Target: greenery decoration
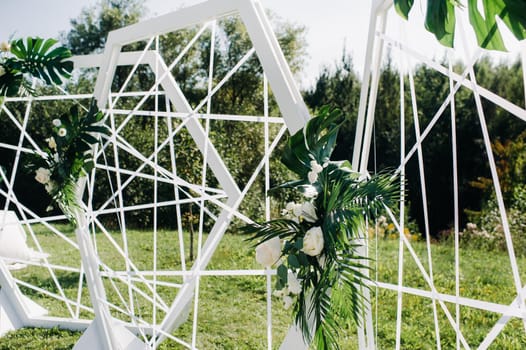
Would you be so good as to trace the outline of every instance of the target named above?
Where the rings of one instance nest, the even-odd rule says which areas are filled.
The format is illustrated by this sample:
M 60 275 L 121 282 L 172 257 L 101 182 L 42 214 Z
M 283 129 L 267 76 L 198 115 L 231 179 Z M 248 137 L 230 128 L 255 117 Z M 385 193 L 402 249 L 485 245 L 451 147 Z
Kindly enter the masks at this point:
M 93 168 L 93 162 L 90 153 L 98 135 L 108 133 L 108 129 L 100 123 L 104 116 L 98 109 L 95 101 L 92 101 L 86 115 L 81 117 L 77 106 L 73 106 L 68 113 L 57 119 L 53 119 L 53 131 L 41 153 L 33 153 L 26 167 L 35 174 L 35 179 L 42 184 L 55 202 L 70 220 L 74 222 L 74 209 L 78 207 L 76 189 L 78 180 Z M 63 78 L 70 79 L 74 63 L 68 60 L 71 56 L 70 50 L 62 46 L 56 46 L 57 40 L 51 39 L 33 38 L 29 37 L 25 40 L 21 39 L 0 43 L 0 96 L 14 96 L 23 92 L 34 93 L 32 86 L 32 78 L 41 79 L 46 85 L 61 84 Z
M 467 6 L 470 22 L 475 32 L 479 46 L 486 49 L 506 51 L 500 30 L 497 24 L 497 17 L 501 20 L 504 25 L 509 29 L 518 40 L 522 40 L 526 38 L 526 1 L 522 0 L 467 0 Z M 459 6 L 463 7 L 462 3 L 458 0 L 428 0 L 425 21 L 425 26 L 428 31 L 434 34 L 438 41 L 444 45 L 449 47 L 453 47 L 456 21 L 455 14 L 455 8 Z M 409 13 L 414 4 L 414 0 L 394 0 L 394 4 L 397 12 L 406 19 L 408 19 Z
M 94 165 L 91 153 L 93 145 L 98 142 L 98 136 L 109 132 L 106 126 L 101 124 L 104 114 L 98 110 L 95 99 L 93 100 L 85 116 L 79 114 L 78 106 L 73 106 L 70 111 L 58 119 L 54 119 L 52 136 L 47 139 L 47 147 L 43 147 L 43 154 L 33 154 L 31 161 L 27 164 L 27 168 L 35 173 L 35 179 L 42 184 L 55 202 L 70 220 L 74 222 L 74 209 L 79 207 L 77 200 L 77 183 L 80 178 L 92 170 Z
M 367 220 L 375 218 L 386 206 L 394 207 L 398 197 L 396 178 L 387 172 L 367 177 L 353 171 L 348 161 L 331 161 L 330 157 L 335 147 L 338 131 L 344 120 L 341 111 L 323 107 L 318 116 L 311 119 L 305 127 L 290 137 L 283 153 L 282 162 L 300 178 L 277 186 L 273 191 L 280 189 L 291 189 L 300 192 L 305 199 L 303 203 L 288 203 L 282 213 L 284 218 L 244 226 L 243 231 L 253 236 L 249 239 L 256 241 L 256 260 L 266 267 L 277 265 L 276 295 L 282 298 L 285 307 L 293 306 L 296 322 L 308 343 L 314 343 L 317 349 L 339 349 L 337 337 L 344 323 L 350 319 L 358 323 L 364 307 L 361 291 L 368 286 L 366 258 L 358 252 L 360 238 L 364 234 Z
M 0 43 L 0 96 L 15 96 L 19 95 L 22 89 L 30 93 L 35 93 L 31 86 L 31 80 L 27 79 L 28 77 L 37 78 L 48 84 L 61 84 L 63 78 L 70 78 L 73 67 L 73 62 L 66 60 L 71 57 L 71 53 L 67 48 L 60 46 L 56 46 L 57 41 L 53 39 L 29 38 L 25 40 L 21 39 L 15 40 L 10 43 L 4 42 Z

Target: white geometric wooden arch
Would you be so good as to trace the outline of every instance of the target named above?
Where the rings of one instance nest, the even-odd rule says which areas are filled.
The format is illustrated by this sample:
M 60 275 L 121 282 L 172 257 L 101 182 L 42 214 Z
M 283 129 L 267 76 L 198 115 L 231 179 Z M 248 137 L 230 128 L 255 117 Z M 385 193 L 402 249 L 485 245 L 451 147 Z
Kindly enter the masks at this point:
M 428 256 L 427 261 L 421 261 L 404 232 L 404 202 L 400 206 L 400 217 L 390 216 L 398 231 L 400 239 L 398 267 L 399 271 L 397 284 L 378 280 L 374 284 L 376 288 L 385 289 L 397 292 L 396 349 L 400 349 L 402 345 L 402 323 L 403 295 L 412 295 L 431 300 L 435 324 L 434 328 L 437 350 L 442 347 L 437 315 L 444 315 L 456 334 L 456 349 L 469 349 L 470 345 L 462 332 L 460 306 L 501 314 L 500 318 L 481 343 L 477 345 L 478 349 L 488 349 L 511 318 L 522 319 L 526 331 L 526 308 L 525 304 L 526 286 L 520 275 L 520 268 L 516 257 L 494 157 L 486 123 L 486 118 L 481 102 L 483 98 L 508 112 L 514 117 L 526 122 L 526 109 L 513 103 L 481 86 L 477 82 L 473 67 L 483 50 L 477 48 L 472 53 L 469 48 L 474 46 L 464 31 L 469 30 L 469 24 L 464 22 L 457 9 L 457 30 L 456 35 L 460 37 L 460 50 L 450 50 L 449 54 L 459 53 L 466 66 L 461 75 L 452 71 L 451 67 L 444 66 L 422 50 L 418 42 L 410 42 L 405 36 L 398 37 L 386 30 L 388 19 L 396 22 L 399 28 L 406 28 L 407 22 L 394 12 L 392 0 L 372 0 L 369 24 L 369 30 L 356 133 L 353 152 L 353 168 L 366 173 L 370 154 L 373 136 L 375 110 L 381 69 L 385 47 L 389 46 L 394 54 L 399 60 L 401 95 L 400 102 L 402 119 L 404 114 L 404 98 L 403 79 L 408 77 L 413 113 L 412 118 L 415 126 L 416 142 L 409 150 L 405 149 L 403 135 L 400 146 L 401 152 L 400 165 L 397 171 L 403 175 L 406 163 L 413 157 L 417 157 L 420 171 L 422 195 L 426 203 L 426 184 L 422 145 L 439 119 L 444 115 L 447 108 L 451 108 L 452 148 L 452 155 L 454 191 L 454 202 L 450 208 L 443 208 L 451 211 L 454 223 L 455 251 L 454 271 L 455 277 L 455 293 L 439 293 L 433 277 L 429 230 L 425 232 Z M 486 153 L 493 183 L 506 243 L 513 285 L 516 295 L 514 299 L 497 302 L 463 297 L 460 291 L 460 274 L 458 182 L 456 151 L 456 139 L 462 135 L 456 136 L 454 96 L 460 87 L 464 87 L 472 91 L 476 106 Z M 418 98 L 415 94 L 413 76 L 414 61 L 445 75 L 450 80 L 450 92 L 429 123 L 420 129 L 418 121 Z M 403 284 L 404 251 L 408 251 L 425 281 L 427 288 L 413 288 Z M 363 326 L 358 331 L 359 349 L 376 349 L 373 309 L 369 309 Z M 526 47 L 523 42 L 519 49 L 522 61 L 524 88 L 524 95 L 526 99 Z M 427 225 L 427 205 L 423 203 L 425 220 Z M 445 303 L 455 305 L 455 311 L 451 312 Z
M 218 203 L 222 208 L 196 261 L 191 270 L 186 276 L 183 284 L 162 321 L 153 331 L 155 337 L 148 340 L 149 346 L 155 347 L 178 325 L 186 319 L 200 273 L 204 270 L 231 220 L 236 215 L 240 215 L 236 211 L 247 191 L 239 189 L 196 116 L 199 108 L 192 110 L 185 97 L 171 74 L 170 69 L 157 53 L 149 51 L 138 53 L 125 53 L 120 50 L 126 44 L 186 28 L 199 23 L 208 22 L 237 12 L 255 46 L 245 57 L 253 53 L 257 54 L 286 124 L 290 132 L 295 132 L 305 124 L 309 117 L 307 109 L 296 86 L 286 62 L 261 5 L 258 1 L 231 0 L 213 0 L 111 32 L 108 37 L 105 50 L 100 61 L 100 66 L 94 94 L 100 108 L 111 114 L 113 106 L 108 100 L 113 77 L 116 67 L 121 62 L 136 59 L 135 65 L 147 63 L 156 74 L 156 85 L 151 89 L 162 88 L 167 98 L 173 105 L 176 113 L 186 114 L 184 125 L 204 156 L 205 160 L 223 189 L 227 199 L 224 204 Z M 92 302 L 95 306 L 95 321 L 76 346 L 77 349 L 87 349 L 95 346 L 102 349 L 124 348 L 131 349 L 145 347 L 144 343 L 135 338 L 113 319 L 108 308 L 104 303 L 106 296 L 98 260 L 93 258 L 97 253 L 90 241 L 87 227 L 95 218 L 89 212 L 87 221 L 80 225 L 77 234 L 88 279 L 92 281 L 90 291 Z M 293 326 L 283 346 L 284 349 L 306 347 L 300 335 Z M 215 90 L 209 89 L 209 95 L 199 106 L 203 106 L 212 96 Z

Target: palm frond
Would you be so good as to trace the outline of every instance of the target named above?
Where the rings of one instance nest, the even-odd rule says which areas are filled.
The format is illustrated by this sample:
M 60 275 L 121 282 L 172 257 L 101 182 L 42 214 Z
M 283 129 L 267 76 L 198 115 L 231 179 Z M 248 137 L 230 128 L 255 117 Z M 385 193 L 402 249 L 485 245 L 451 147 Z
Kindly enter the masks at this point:
M 256 241 L 253 246 L 255 246 L 262 242 L 267 241 L 275 237 L 285 238 L 294 236 L 299 233 L 304 234 L 302 227 L 294 221 L 289 219 L 275 219 L 260 224 L 256 223 L 247 225 L 241 228 L 241 232 L 252 236 L 247 240 Z

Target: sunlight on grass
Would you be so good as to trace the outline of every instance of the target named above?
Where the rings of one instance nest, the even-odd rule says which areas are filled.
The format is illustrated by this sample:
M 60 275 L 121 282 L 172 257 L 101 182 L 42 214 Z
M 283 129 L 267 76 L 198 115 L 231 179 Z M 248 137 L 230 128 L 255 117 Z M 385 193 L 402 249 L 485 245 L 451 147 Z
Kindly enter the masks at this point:
M 201 349 L 265 349 L 267 345 L 266 334 L 266 299 L 265 276 L 203 276 L 200 281 L 197 347 Z M 461 280 L 461 296 L 505 304 L 510 304 L 515 296 L 508 256 L 501 252 L 490 253 L 474 249 L 460 250 Z M 409 295 L 403 296 L 402 349 L 421 349 L 436 348 L 432 300 Z M 81 333 L 60 330 L 22 329 L 8 334 L 0 339 L 0 349 L 70 349 Z M 242 269 L 260 269 L 254 259 L 254 253 L 242 236 L 225 235 L 208 266 L 209 270 Z M 373 310 L 379 310 L 374 322 L 377 326 L 377 348 L 382 349 L 394 348 L 396 336 L 396 291 L 372 288 Z M 461 330 L 470 346 L 477 347 L 501 315 L 461 306 Z M 433 266 L 435 285 L 439 292 L 454 294 L 454 250 L 448 244 L 432 245 Z M 398 240 L 380 240 L 378 244 L 378 275 L 380 281 L 396 284 L 398 273 Z M 139 231 L 128 231 L 130 253 L 138 268 L 151 270 L 153 255 L 151 232 Z M 47 252 L 51 253 L 51 262 L 79 266 L 77 252 L 55 236 L 47 234 L 42 230 L 37 230 L 37 234 Z M 180 259 L 173 231 L 158 231 L 158 263 L 160 269 L 180 269 Z M 493 344 L 493 349 L 519 349 L 526 345 L 526 337 L 521 320 L 512 320 Z M 273 348 L 277 350 L 291 322 L 290 312 L 283 309 L 278 299 L 273 298 Z M 429 290 L 427 285 L 409 252 L 404 250 L 404 285 Z M 102 260 L 115 269 L 124 269 L 124 261 L 103 235 L 97 235 L 97 244 Z M 53 286 L 42 267 L 30 267 L 15 273 L 16 277 L 53 290 Z M 443 311 L 437 305 L 442 348 L 455 348 L 456 336 Z M 68 316 L 63 303 L 24 288 L 25 293 L 49 310 L 51 315 Z M 74 298 L 79 277 L 78 273 L 65 272 L 58 275 L 67 295 Z M 345 333 L 340 335 L 341 349 L 357 349 L 355 325 L 349 324 Z M 173 334 L 191 343 L 193 312 L 187 321 Z M 428 269 L 426 247 L 424 242 L 412 242 L 415 250 L 425 268 Z M 145 302 L 137 304 L 137 311 L 143 318 L 152 320 L 152 307 Z M 169 302 L 176 296 L 177 289 L 159 287 L 158 292 Z M 159 349 L 182 349 L 182 345 L 166 340 Z M 106 282 L 108 297 L 117 301 L 114 288 Z M 82 299 L 86 305 L 90 305 L 87 288 L 84 287 Z M 159 280 L 181 283 L 181 277 L 168 277 Z M 446 303 L 449 312 L 455 316 L 455 305 Z M 121 245 L 120 233 L 113 233 L 112 237 Z M 519 266 L 526 266 L 526 258 L 518 259 Z M 126 292 L 126 286 L 122 282 L 118 286 L 121 292 Z M 87 312 L 81 312 L 82 317 L 93 317 Z

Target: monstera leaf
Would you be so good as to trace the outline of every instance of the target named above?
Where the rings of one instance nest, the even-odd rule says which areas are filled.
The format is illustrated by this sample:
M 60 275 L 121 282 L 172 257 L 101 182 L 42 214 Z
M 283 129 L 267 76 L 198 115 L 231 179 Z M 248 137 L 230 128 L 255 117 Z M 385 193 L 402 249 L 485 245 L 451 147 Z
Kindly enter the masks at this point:
M 497 18 L 498 16 L 518 40 L 522 40 L 526 38 L 526 1 L 522 0 L 480 0 L 480 11 L 478 5 L 478 0 L 468 0 L 467 5 L 470 22 L 475 32 L 479 46 L 486 49 L 495 50 L 506 51 L 500 30 L 497 25 Z M 425 26 L 428 31 L 434 34 L 437 39 L 445 46 L 452 47 L 454 41 L 456 17 L 455 16 L 455 6 L 462 6 L 459 0 L 428 0 L 427 4 Z M 403 18 L 408 19 L 409 13 L 414 4 L 414 0 L 394 0 L 395 9 Z
M 23 73 L 27 73 L 44 81 L 48 84 L 61 84 L 61 77 L 66 78 L 70 78 L 73 65 L 72 61 L 66 61 L 67 58 L 71 57 L 71 52 L 66 48 L 61 46 L 55 47 L 57 41 L 53 39 L 31 38 L 27 38 L 25 43 L 23 39 L 16 40 L 11 43 L 11 52 L 17 59 L 10 59 L 6 64 L 11 71 Z

